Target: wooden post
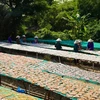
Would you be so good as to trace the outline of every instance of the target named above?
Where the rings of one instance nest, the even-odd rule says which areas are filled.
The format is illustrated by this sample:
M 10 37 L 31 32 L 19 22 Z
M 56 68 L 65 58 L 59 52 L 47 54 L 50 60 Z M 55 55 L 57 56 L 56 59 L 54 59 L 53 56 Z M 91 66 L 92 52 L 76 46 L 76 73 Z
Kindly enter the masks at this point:
M 26 56 L 28 54 L 27 50 L 26 52 Z
M 92 67 L 93 65 L 93 69 L 94 69 L 94 65 L 95 65 L 93 61 Z
M 36 58 L 38 58 L 38 53 L 36 53 Z
M 47 100 L 48 91 L 46 91 L 44 100 Z
M 27 93 L 27 89 L 24 81 L 22 81 L 23 83 L 23 85 L 25 89 L 26 95 Z
M 61 94 L 59 100 L 62 100 L 62 97 Z
M 44 100 L 50 100 L 50 91 L 48 90 L 47 89 Z
M 60 64 L 61 62 L 61 60 L 59 56 L 58 57 Z
M 0 87 L 1 85 L 1 73 L 0 75 Z
M 30 94 L 30 83 L 29 86 L 29 90 L 28 94 Z

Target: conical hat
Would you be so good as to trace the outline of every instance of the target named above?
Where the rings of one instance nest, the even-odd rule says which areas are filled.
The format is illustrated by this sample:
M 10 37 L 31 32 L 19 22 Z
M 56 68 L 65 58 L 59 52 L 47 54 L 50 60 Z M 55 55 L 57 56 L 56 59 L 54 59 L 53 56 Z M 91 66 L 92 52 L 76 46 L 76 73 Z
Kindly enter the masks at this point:
M 93 42 L 93 40 L 91 39 L 89 39 L 88 42 Z
M 62 41 L 59 37 L 56 41 Z
M 75 40 L 74 43 L 75 44 L 79 43 L 79 41 L 77 40 Z
M 27 37 L 24 35 L 22 35 L 22 37 Z
M 78 39 L 74 41 L 74 44 L 81 43 L 83 41 L 79 39 Z
M 15 37 L 19 39 L 21 37 L 18 35 Z
M 38 38 L 38 36 L 36 36 L 33 38 Z
M 77 41 L 80 43 L 83 41 L 79 39 Z

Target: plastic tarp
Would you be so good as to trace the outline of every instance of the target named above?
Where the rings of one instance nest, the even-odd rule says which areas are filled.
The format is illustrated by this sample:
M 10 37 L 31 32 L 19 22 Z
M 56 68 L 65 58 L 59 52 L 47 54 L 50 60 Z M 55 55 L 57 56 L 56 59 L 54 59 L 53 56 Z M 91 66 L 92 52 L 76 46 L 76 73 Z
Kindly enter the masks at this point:
M 67 41 L 63 40 L 65 41 L 61 41 L 61 43 L 63 46 L 67 46 L 72 47 L 74 46 L 74 40 L 65 40 Z M 54 45 L 56 41 L 57 40 L 47 40 L 39 39 L 37 40 L 41 43 L 52 44 Z M 94 42 L 94 49 L 100 50 L 100 43 L 96 42 Z M 87 48 L 87 43 L 89 42 L 83 41 L 82 42 L 82 48 L 85 49 Z M 33 43 L 34 39 L 35 38 L 27 38 L 27 42 L 29 42 Z M 5 42 L 7 42 L 7 40 L 2 41 Z M 13 41 L 13 43 L 16 43 L 16 41 Z
M 64 41 L 61 41 L 61 44 L 65 46 L 68 46 L 73 47 L 74 45 L 74 40 L 68 40 Z M 56 40 L 47 40 L 39 39 L 39 42 L 50 44 L 55 44 Z M 100 51 L 100 43 L 96 42 L 94 42 L 94 47 L 95 49 L 99 49 Z M 87 47 L 87 43 L 89 42 L 83 41 L 82 42 L 82 46 L 85 50 Z M 29 42 L 33 42 L 34 40 L 34 38 L 27 38 L 28 43 Z
M 26 94 L 16 92 L 8 88 L 7 88 L 0 86 L 0 100 L 4 100 L 2 99 L 7 100 L 19 100 L 20 97 L 20 100 L 43 100 L 43 99 L 31 96 L 30 96 Z

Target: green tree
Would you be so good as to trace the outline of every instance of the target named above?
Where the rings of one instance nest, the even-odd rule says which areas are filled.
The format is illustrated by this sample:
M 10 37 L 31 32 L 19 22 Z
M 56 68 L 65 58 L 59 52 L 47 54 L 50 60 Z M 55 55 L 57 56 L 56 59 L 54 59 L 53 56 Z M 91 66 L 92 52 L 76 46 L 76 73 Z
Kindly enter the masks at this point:
M 99 12 L 100 4 L 100 0 L 78 0 L 78 5 L 81 15 L 85 15 L 89 13 L 92 15 L 89 17 L 94 17 L 100 19 L 100 10 Z
M 39 12 L 41 12 L 45 10 L 47 6 L 47 1 L 45 0 L 40 0 L 42 1 L 38 0 L 1 0 L 0 3 L 1 5 L 2 3 L 3 8 L 7 8 L 9 17 L 8 19 L 9 19 L 8 23 L 5 23 L 9 25 L 10 26 L 6 26 L 8 30 L 6 31 L 2 30 L 3 35 L 4 34 L 8 34 L 6 33 L 10 34 L 14 33 L 14 38 L 16 34 L 18 29 L 19 29 L 19 27 L 21 24 L 23 16 L 25 17 L 26 16 L 30 15 L 34 15 L 38 13 Z M 37 20 L 35 22 L 37 25 Z M 4 36 L 3 38 L 5 38 Z M 5 22 L 5 19 L 4 20 Z
M 92 38 L 96 41 L 100 41 L 100 37 L 99 32 L 100 32 L 99 27 L 100 29 L 99 25 L 100 27 L 100 13 L 99 9 L 100 5 L 100 0 L 78 0 L 78 6 L 81 16 L 86 15 L 87 15 L 89 12 L 90 16 L 88 16 L 87 20 L 88 18 L 87 26 L 86 24 L 87 29 L 84 35 L 85 36 L 87 36 L 87 38 Z

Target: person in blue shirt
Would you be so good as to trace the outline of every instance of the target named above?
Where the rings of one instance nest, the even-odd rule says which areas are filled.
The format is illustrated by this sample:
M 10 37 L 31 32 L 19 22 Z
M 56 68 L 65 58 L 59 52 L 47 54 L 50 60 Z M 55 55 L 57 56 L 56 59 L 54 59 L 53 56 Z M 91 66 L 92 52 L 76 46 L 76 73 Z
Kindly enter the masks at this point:
M 88 40 L 87 49 L 90 50 L 94 50 L 94 44 L 92 39 L 90 39 Z
M 12 38 L 11 34 L 8 38 L 8 43 L 12 43 L 12 39 L 11 36 Z

